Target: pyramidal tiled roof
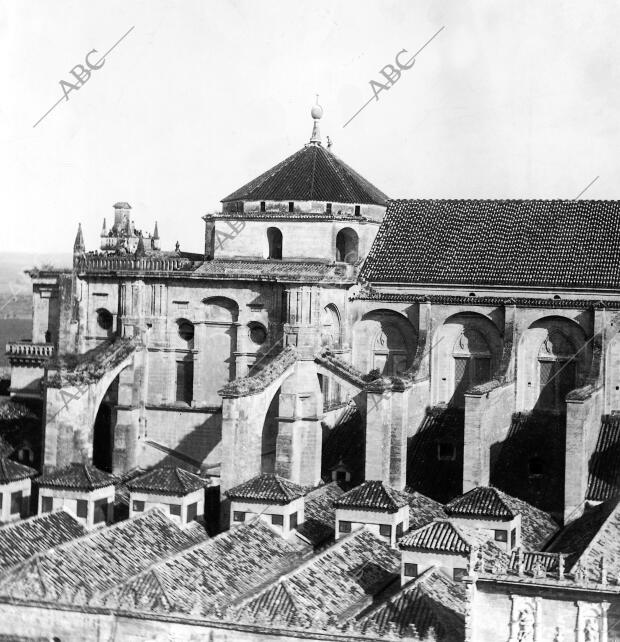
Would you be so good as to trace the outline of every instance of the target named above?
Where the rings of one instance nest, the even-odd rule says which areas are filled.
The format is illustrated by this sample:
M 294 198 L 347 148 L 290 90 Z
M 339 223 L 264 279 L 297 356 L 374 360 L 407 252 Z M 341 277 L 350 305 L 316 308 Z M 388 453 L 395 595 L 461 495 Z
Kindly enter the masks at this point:
M 328 150 L 320 145 L 307 145 L 259 176 L 223 199 L 222 202 L 243 200 L 252 201 L 268 200 L 277 201 L 324 201 L 342 203 L 352 203 L 385 205 L 388 199 L 386 195 Z
M 300 486 L 278 475 L 271 473 L 264 473 L 227 491 L 228 497 L 232 500 L 256 502 L 266 502 L 278 504 L 285 504 L 304 495 L 304 489 Z
M 408 505 L 408 495 L 385 485 L 382 481 L 374 480 L 369 480 L 347 492 L 335 500 L 334 505 L 338 508 L 356 508 L 374 510 L 382 510 L 390 512 L 395 512 L 402 507 Z
M 491 487 L 484 487 L 480 486 L 469 491 L 463 495 L 452 500 L 445 506 L 445 510 L 448 515 L 456 516 L 477 517 L 496 519 L 513 519 L 515 514 L 505 496 L 502 492 L 495 488 Z
M 91 465 L 82 463 L 73 463 L 66 467 L 41 476 L 36 481 L 40 487 L 48 487 L 65 488 L 89 491 L 111 485 L 115 483 L 116 477 L 100 470 Z
M 468 555 L 471 549 L 472 543 L 465 533 L 465 529 L 459 527 L 446 520 L 437 520 L 415 531 L 412 531 L 403 537 L 398 544 L 401 549 L 414 549 Z
M 167 495 L 182 496 L 200 489 L 206 485 L 207 481 L 199 476 L 181 468 L 175 467 L 161 467 L 148 472 L 134 479 L 127 483 L 127 487 L 130 491 L 134 491 Z
M 0 456 L 0 484 L 5 484 L 10 482 L 17 481 L 30 477 L 36 476 L 39 472 L 34 469 L 14 461 L 5 456 Z
M 395 282 L 415 284 L 447 284 L 605 288 L 620 288 L 620 201 L 588 200 L 399 200 L 391 202 L 360 276 L 368 282 Z

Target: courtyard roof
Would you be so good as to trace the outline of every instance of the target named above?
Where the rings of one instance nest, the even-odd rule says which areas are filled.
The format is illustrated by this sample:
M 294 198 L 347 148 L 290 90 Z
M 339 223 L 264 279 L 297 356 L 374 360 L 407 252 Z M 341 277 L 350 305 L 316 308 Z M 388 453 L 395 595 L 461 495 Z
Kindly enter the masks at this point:
M 408 497 L 406 493 L 400 492 L 386 485 L 382 481 L 376 480 L 370 480 L 352 489 L 337 499 L 333 504 L 338 508 L 354 508 L 373 510 L 382 510 L 390 512 L 395 512 L 399 509 L 408 504 Z
M 537 286 L 570 288 L 614 289 L 620 287 L 620 246 L 617 241 L 620 231 L 620 201 L 583 200 L 397 200 L 390 202 L 385 218 L 362 270 L 361 277 L 364 281 L 422 284 L 505 285 L 528 287 Z

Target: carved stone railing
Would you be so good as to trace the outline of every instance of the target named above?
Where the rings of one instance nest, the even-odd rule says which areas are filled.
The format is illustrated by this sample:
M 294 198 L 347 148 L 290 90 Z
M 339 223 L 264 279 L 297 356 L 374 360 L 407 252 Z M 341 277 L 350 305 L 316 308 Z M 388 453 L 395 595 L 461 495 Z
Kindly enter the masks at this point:
M 143 257 L 139 258 L 128 256 L 129 257 L 107 256 L 85 256 L 79 258 L 76 262 L 75 266 L 78 271 L 97 272 L 124 271 L 160 271 L 164 272 L 177 271 L 191 271 L 203 263 L 186 257 Z
M 20 341 L 16 342 L 11 342 L 6 344 L 6 354 L 10 361 L 17 360 L 33 360 L 35 361 L 46 360 L 54 356 L 55 352 L 55 348 L 53 344 L 49 343 L 34 343 L 26 341 Z

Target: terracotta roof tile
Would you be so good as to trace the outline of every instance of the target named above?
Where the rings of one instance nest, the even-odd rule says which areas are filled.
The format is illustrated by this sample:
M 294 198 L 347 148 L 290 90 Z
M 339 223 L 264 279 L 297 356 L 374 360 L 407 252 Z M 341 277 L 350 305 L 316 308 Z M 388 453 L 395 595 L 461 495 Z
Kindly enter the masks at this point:
M 256 595 L 242 602 L 233 614 L 258 619 L 270 619 L 279 615 L 281 606 L 285 609 L 289 625 L 298 622 L 310 622 L 319 618 L 348 618 L 368 607 L 373 597 L 378 594 L 388 585 L 398 580 L 400 568 L 400 555 L 386 543 L 363 528 L 340 540 L 298 568 L 279 578 Z
M 183 496 L 203 488 L 209 481 L 184 469 L 176 467 L 160 467 L 146 473 L 129 481 L 126 485 L 130 491 L 137 492 L 155 493 L 165 495 Z
M 607 289 L 620 287 L 620 246 L 617 242 L 620 232 L 620 201 L 577 200 L 398 200 L 390 203 L 386 216 L 362 270 L 361 277 L 368 282 L 387 282 L 465 284 Z
M 264 473 L 225 492 L 231 500 L 257 502 L 263 502 L 279 504 L 286 504 L 304 495 L 304 488 L 278 475 L 271 473 Z
M 91 465 L 82 463 L 73 463 L 68 466 L 40 476 L 36 481 L 40 487 L 47 488 L 63 488 L 89 491 L 107 486 L 112 485 L 116 482 L 116 477 L 100 470 Z
M 438 518 L 442 519 L 446 518 L 446 513 L 442 504 L 418 492 L 406 489 L 406 493 L 408 498 L 410 522 L 409 523 L 411 531 L 419 528 L 433 521 Z
M 0 456 L 0 484 L 6 484 L 10 482 L 17 481 L 30 477 L 34 477 L 38 474 L 37 470 L 14 461 L 5 456 Z
M 26 560 L 34 555 L 48 550 L 58 545 L 82 536 L 86 533 L 84 526 L 65 510 L 61 510 L 6 524 L 0 528 L 0 575 L 8 569 Z
M 470 517 L 478 517 L 496 519 L 513 519 L 516 515 L 504 498 L 503 493 L 492 487 L 477 487 L 452 500 L 446 504 L 445 510 L 448 515 Z
M 395 512 L 399 509 L 408 504 L 408 499 L 407 494 L 396 490 L 386 485 L 382 481 L 374 480 L 370 480 L 354 488 L 338 498 L 333 504 L 338 508 L 356 508 L 372 510 L 384 510 L 390 512 Z
M 0 596 L 75 604 L 86 604 L 99 592 L 107 590 L 135 575 L 152 564 L 195 543 L 175 523 L 156 508 L 134 518 L 90 533 L 82 537 L 76 538 L 36 555 L 13 567 L 0 577 Z
M 406 550 L 413 550 L 432 551 L 467 555 L 471 552 L 472 543 L 465 533 L 469 530 L 453 524 L 447 520 L 437 520 L 414 531 L 407 533 L 399 542 L 399 548 Z
M 270 200 L 275 201 L 323 201 L 343 203 L 376 204 L 385 205 L 389 198 L 341 160 L 321 145 L 306 145 L 301 149 L 223 199 L 222 202 L 243 200 L 248 201 Z
M 417 639 L 426 638 L 432 628 L 437 639 L 443 642 L 455 642 L 465 639 L 465 607 L 467 600 L 467 591 L 464 583 L 455 581 L 449 578 L 442 572 L 432 568 L 412 582 L 406 585 L 393 596 L 379 604 L 359 621 L 359 630 L 364 631 L 370 628 L 380 636 L 393 633 L 399 636 L 410 636 Z
M 335 509 L 332 503 L 344 493 L 335 481 L 316 489 L 307 494 L 304 499 L 304 522 L 298 526 L 297 531 L 303 539 L 316 547 L 323 544 L 334 537 L 335 521 Z

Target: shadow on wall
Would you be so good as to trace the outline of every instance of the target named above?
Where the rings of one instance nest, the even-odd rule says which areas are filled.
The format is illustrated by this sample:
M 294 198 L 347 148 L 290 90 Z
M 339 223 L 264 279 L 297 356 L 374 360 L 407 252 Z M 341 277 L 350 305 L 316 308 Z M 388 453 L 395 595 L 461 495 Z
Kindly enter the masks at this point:
M 427 409 L 426 415 L 418 432 L 409 439 L 407 459 L 407 484 L 411 490 L 419 492 L 443 504 L 462 493 L 464 426 L 464 413 L 463 408 L 439 406 Z
M 491 465 L 490 484 L 510 494 L 524 500 L 543 510 L 562 516 L 564 497 L 564 487 L 566 418 L 564 414 L 539 410 L 530 412 L 514 413 L 507 439 L 491 445 Z
M 323 433 L 321 476 L 326 483 L 332 482 L 334 470 L 341 462 L 350 475 L 350 481 L 338 481 L 345 490 L 360 484 L 364 481 L 365 457 L 365 434 L 366 430 L 365 419 L 360 411 L 356 409 L 331 428 L 322 423 Z

